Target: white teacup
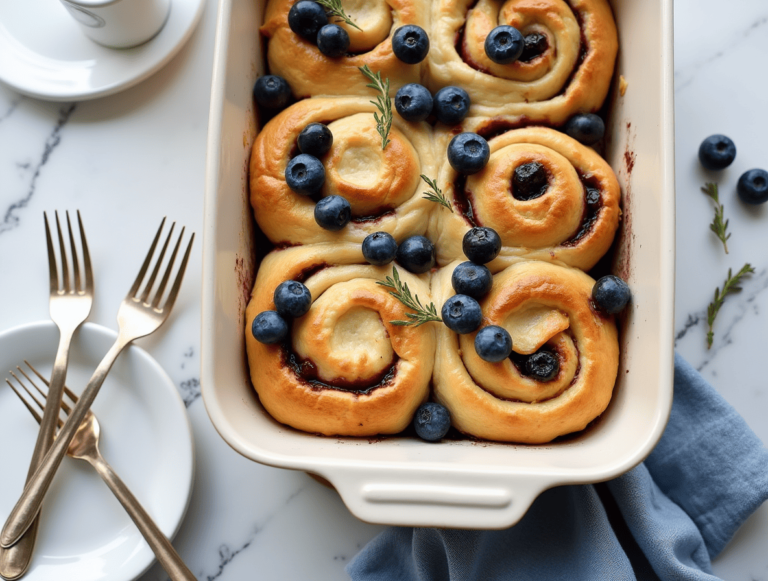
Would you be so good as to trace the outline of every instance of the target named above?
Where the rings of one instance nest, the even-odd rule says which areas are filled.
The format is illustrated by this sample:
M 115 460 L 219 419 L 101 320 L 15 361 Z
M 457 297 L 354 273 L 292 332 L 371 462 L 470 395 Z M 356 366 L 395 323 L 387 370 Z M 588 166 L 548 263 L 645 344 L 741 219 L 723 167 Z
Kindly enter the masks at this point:
M 170 0 L 61 0 L 64 6 L 79 24 L 86 35 L 99 44 L 113 48 L 127 48 L 139 45 L 153 38 L 164 26 L 170 10 Z

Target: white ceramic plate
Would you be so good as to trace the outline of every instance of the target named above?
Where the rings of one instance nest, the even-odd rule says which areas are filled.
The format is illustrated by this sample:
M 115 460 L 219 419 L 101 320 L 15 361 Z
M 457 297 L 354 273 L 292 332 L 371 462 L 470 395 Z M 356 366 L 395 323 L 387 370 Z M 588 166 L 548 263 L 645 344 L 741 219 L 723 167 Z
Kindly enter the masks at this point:
M 164 66 L 181 48 L 191 35 L 200 18 L 205 0 L 172 0 L 168 20 L 158 35 L 143 45 L 128 49 L 110 49 L 97 44 L 84 35 L 79 26 L 67 12 L 59 0 L 0 1 L 0 80 L 22 93 L 47 100 L 68 101 L 91 99 L 116 93 L 140 82 Z
M 103 454 L 168 537 L 173 537 L 181 524 L 191 493 L 194 464 L 191 429 L 183 402 L 174 384 L 155 360 L 138 347 L 131 346 L 118 358 L 93 406 L 102 428 L 100 445 Z M 141 575 L 154 561 L 153 554 L 121 506 L 91 467 L 83 461 L 65 458 L 44 503 L 37 547 L 26 581 L 129 581 Z M 3 380 L 0 389 L 0 446 L 3 469 L 0 481 L 0 521 L 4 522 L 22 490 L 37 431 L 37 424 Z M 58 342 L 58 329 L 48 321 L 13 328 L 0 334 L 0 377 L 26 359 L 44 375 L 50 374 Z M 87 323 L 75 334 L 66 384 L 77 393 L 81 392 L 93 371 L 116 338 L 116 332 L 97 325 Z

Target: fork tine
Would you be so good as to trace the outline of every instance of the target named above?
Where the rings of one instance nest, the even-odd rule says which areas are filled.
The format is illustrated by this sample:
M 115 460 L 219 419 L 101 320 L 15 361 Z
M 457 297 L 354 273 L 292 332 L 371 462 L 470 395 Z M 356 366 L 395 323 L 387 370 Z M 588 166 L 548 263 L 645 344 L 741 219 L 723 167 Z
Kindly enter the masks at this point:
M 47 387 L 50 387 L 50 382 L 30 363 L 26 360 L 23 361 Z M 74 393 L 65 385 L 63 389 L 67 396 L 76 404 L 80 398 Z
M 74 291 L 79 292 L 81 288 L 80 272 L 79 265 L 79 260 L 72 229 L 69 213 L 66 210 L 66 218 L 69 237 L 71 251 L 72 253 L 73 271 L 74 279 Z
M 140 299 L 142 303 L 147 303 L 147 300 L 158 274 L 171 239 L 175 225 L 175 221 L 171 226 L 171 227 L 151 275 L 145 286 L 144 290 Z
M 193 232 L 189 242 L 172 287 L 164 304 L 161 310 L 170 310 L 173 306 L 179 291 L 194 241 L 194 234 Z
M 59 244 L 60 248 L 60 255 L 62 266 L 62 276 L 63 282 L 62 286 L 64 291 L 68 293 L 71 289 L 69 276 L 68 263 L 65 245 L 57 210 L 55 213 Z
M 41 389 L 30 377 L 21 367 L 17 366 L 16 369 L 25 377 L 38 393 L 42 396 L 44 400 L 47 400 L 48 394 Z M 70 415 L 71 409 L 66 403 L 62 402 L 60 407 L 65 411 L 66 415 Z M 23 387 L 29 392 L 29 391 L 24 385 Z
M 184 234 L 186 228 L 182 227 L 179 237 L 171 255 L 160 285 L 157 290 L 155 297 L 152 302 L 152 308 L 157 309 L 168 282 Z
M 38 423 L 41 423 L 42 418 L 38 412 L 31 405 L 27 400 L 13 385 L 6 377 L 6 382 L 25 406 Z
M 144 276 L 150 263 L 165 222 L 166 218 L 164 217 L 147 255 L 134 283 L 128 294 L 128 298 L 135 298 Z
M 57 292 L 59 288 L 58 276 L 56 260 L 51 233 L 46 213 L 44 211 L 44 220 L 45 226 L 48 258 L 49 274 L 49 284 L 51 292 Z
M 86 238 L 79 210 L 77 210 L 77 214 L 83 253 L 83 259 L 85 282 L 85 292 L 92 292 L 94 284 L 90 257 Z

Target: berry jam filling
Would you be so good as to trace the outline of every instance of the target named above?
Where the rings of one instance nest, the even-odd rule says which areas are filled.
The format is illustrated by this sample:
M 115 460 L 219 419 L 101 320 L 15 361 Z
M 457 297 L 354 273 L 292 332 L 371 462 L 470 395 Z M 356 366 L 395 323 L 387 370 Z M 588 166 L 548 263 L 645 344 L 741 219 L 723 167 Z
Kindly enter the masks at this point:
M 391 385 L 397 372 L 398 355 L 394 354 L 391 364 L 381 372 L 369 379 L 356 381 L 348 381 L 341 379 L 336 379 L 331 382 L 327 382 L 319 379 L 317 368 L 313 361 L 309 359 L 303 359 L 294 352 L 289 343 L 285 343 L 282 347 L 282 355 L 283 363 L 289 367 L 295 374 L 297 378 L 314 390 L 331 389 L 339 391 L 351 392 L 361 395 L 370 394 L 373 390 Z
M 560 245 L 564 246 L 574 246 L 590 232 L 598 218 L 602 204 L 601 193 L 595 180 L 582 177 L 581 180 L 585 189 L 585 206 L 579 228 L 574 236 Z
M 538 57 L 544 54 L 549 47 L 548 39 L 545 35 L 538 33 L 533 33 L 525 36 L 525 41 L 523 53 L 518 60 L 522 62 L 529 62 Z
M 471 226 L 483 226 L 474 214 L 472 203 L 472 194 L 466 188 L 466 183 L 467 175 L 457 174 L 454 184 L 454 205 L 458 213 L 462 215 Z
M 549 186 L 549 173 L 545 167 L 539 162 L 530 162 L 516 167 L 513 174 L 512 185 L 512 194 L 515 199 L 523 201 L 527 201 L 535 199 L 545 194 Z
M 551 381 L 556 378 L 559 373 L 561 356 L 556 352 L 547 347 L 543 347 L 534 353 L 529 355 L 524 355 L 513 352 L 510 357 L 514 365 L 521 374 L 537 381 L 546 382 Z

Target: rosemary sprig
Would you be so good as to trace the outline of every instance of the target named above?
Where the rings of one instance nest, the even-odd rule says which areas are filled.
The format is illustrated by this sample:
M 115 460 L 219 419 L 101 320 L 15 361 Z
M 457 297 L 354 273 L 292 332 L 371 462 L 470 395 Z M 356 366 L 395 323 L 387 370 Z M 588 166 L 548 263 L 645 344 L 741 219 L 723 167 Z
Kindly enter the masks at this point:
M 415 313 L 405 313 L 410 320 L 406 321 L 390 321 L 391 324 L 398 326 L 413 326 L 417 327 L 428 322 L 442 322 L 442 319 L 438 316 L 434 303 L 429 303 L 425 308 L 421 303 L 417 295 L 412 296 L 407 284 L 401 282 L 397 268 L 393 265 L 393 277 L 387 276 L 385 281 L 377 281 L 378 284 L 386 288 L 391 289 L 389 294 L 393 296 L 407 307 L 417 312 Z
M 718 187 L 717 183 L 710 183 L 701 188 L 701 191 L 711 198 L 715 204 L 715 213 L 713 221 L 710 225 L 710 230 L 715 233 L 722 242 L 724 247 L 725 253 L 728 254 L 727 241 L 732 234 L 726 233 L 729 222 L 728 220 L 723 221 L 724 213 L 724 206 L 719 202 Z
M 714 301 L 708 305 L 707 314 L 707 318 L 709 329 L 707 335 L 707 340 L 708 350 L 712 345 L 714 336 L 713 327 L 714 322 L 717 315 L 724 302 L 726 296 L 731 293 L 740 291 L 741 287 L 738 286 L 742 277 L 755 272 L 754 268 L 747 262 L 735 276 L 732 275 L 732 271 L 729 267 L 728 276 L 724 283 L 722 293 L 718 287 L 715 291 L 714 296 Z
M 350 18 L 345 12 L 341 3 L 341 0 L 316 0 L 316 2 L 325 8 L 328 15 L 337 17 L 338 18 L 337 22 L 343 22 L 359 30 L 361 30 Z
M 453 213 L 452 204 L 447 199 L 437 185 L 436 180 L 431 180 L 427 176 L 422 174 L 420 177 L 426 182 L 433 191 L 434 192 L 423 192 L 423 199 L 425 199 L 439 204 L 449 209 Z
M 393 121 L 392 106 L 391 99 L 389 95 L 390 84 L 388 79 L 382 80 L 380 72 L 373 73 L 367 64 L 358 69 L 372 82 L 365 85 L 380 92 L 375 101 L 371 101 L 378 109 L 382 116 L 374 113 L 374 118 L 377 125 L 377 132 L 382 136 L 382 149 L 385 149 L 389 142 L 388 135 Z

